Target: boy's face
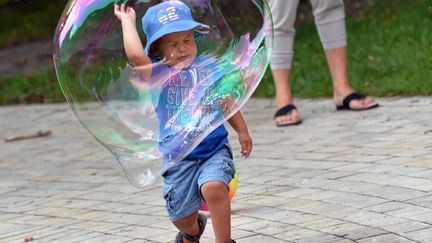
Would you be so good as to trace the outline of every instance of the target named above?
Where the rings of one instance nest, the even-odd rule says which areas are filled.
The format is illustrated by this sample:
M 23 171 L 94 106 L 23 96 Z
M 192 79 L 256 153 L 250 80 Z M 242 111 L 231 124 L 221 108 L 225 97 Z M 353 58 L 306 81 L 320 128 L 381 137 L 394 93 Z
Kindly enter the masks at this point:
M 195 43 L 194 32 L 192 29 L 187 31 L 179 32 L 172 33 L 164 36 L 158 40 L 159 53 L 166 61 L 170 66 L 176 66 L 176 68 L 181 68 L 188 67 L 192 62 L 197 54 L 197 48 Z

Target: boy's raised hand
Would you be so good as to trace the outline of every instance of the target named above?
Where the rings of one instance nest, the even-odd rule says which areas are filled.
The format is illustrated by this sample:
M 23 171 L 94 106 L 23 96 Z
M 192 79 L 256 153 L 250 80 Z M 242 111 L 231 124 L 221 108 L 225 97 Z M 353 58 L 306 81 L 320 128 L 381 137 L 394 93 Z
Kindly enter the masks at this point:
M 114 4 L 114 13 L 120 21 L 128 20 L 135 24 L 136 18 L 136 14 L 133 8 L 129 6 L 125 6 L 125 4 L 117 5 L 119 4 Z

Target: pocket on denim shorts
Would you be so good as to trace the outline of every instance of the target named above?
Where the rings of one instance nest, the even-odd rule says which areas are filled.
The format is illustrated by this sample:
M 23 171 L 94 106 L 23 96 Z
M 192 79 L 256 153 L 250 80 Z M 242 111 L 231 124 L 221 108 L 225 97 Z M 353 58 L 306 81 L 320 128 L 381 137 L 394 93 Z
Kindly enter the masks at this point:
M 174 199 L 174 194 L 175 190 L 174 185 L 168 185 L 166 184 L 163 189 L 163 197 L 165 200 L 166 204 L 166 208 L 170 215 L 174 210 L 174 202 L 173 197 Z
M 224 144 L 225 148 L 229 155 L 229 157 L 232 161 L 234 159 L 233 157 L 231 145 L 229 143 L 225 143 L 227 144 Z
M 221 160 L 224 162 L 224 172 L 227 176 L 227 174 L 231 175 L 232 178 L 234 178 L 235 172 L 235 168 L 233 162 L 232 154 L 230 149 L 231 148 L 227 146 L 227 147 L 221 150 L 219 155 Z
M 224 161 L 226 162 L 225 170 L 225 173 L 229 173 L 230 174 L 232 178 L 230 179 L 234 178 L 235 174 L 235 168 L 232 160 L 228 161 Z

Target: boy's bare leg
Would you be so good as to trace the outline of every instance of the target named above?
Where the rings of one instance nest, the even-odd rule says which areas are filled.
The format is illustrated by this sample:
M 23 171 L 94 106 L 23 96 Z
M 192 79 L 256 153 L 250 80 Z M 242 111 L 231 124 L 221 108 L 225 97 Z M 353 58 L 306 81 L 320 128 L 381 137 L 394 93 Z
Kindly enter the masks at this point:
M 231 205 L 229 197 L 229 193 L 227 187 L 224 183 L 215 181 L 205 183 L 201 188 L 201 192 L 208 206 L 209 210 L 211 214 L 212 223 L 216 239 L 214 243 L 231 243 Z
M 348 79 L 348 75 L 347 52 L 347 47 L 341 47 L 339 48 L 329 49 L 325 50 L 326 57 L 332 78 L 333 83 L 334 97 L 334 101 L 337 106 L 342 105 L 343 99 L 354 91 L 349 83 Z M 355 100 L 351 101 L 350 106 L 353 109 L 359 109 L 364 108 L 373 103 L 374 103 L 374 99 L 368 96 L 362 100 Z
M 198 220 L 198 212 L 196 212 L 178 221 L 174 222 L 174 225 L 181 231 L 188 234 L 188 235 L 193 236 L 198 235 L 199 231 Z M 189 243 L 191 242 L 183 238 L 183 240 L 185 243 Z
M 272 73 L 275 85 L 276 91 L 276 100 L 277 110 L 289 104 L 293 104 L 293 99 L 290 86 L 290 69 L 280 69 L 278 70 L 272 70 Z M 295 122 L 301 120 L 299 112 L 295 108 L 292 112 L 284 116 L 281 116 L 275 119 L 275 124 L 280 124 L 288 122 Z

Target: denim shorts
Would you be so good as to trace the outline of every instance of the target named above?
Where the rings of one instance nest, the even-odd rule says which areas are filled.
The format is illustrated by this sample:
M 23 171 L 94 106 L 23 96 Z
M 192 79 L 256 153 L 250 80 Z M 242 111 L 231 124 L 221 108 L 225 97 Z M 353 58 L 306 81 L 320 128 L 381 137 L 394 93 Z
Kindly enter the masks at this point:
M 166 207 L 170 220 L 174 222 L 184 218 L 199 210 L 202 198 L 200 190 L 201 186 L 206 183 L 212 181 L 218 181 L 224 183 L 229 191 L 229 184 L 233 177 L 234 177 L 235 171 L 233 163 L 231 148 L 228 146 L 224 146 L 208 159 L 204 160 L 184 160 L 167 170 L 163 175 L 164 179 L 163 196 L 166 202 Z

